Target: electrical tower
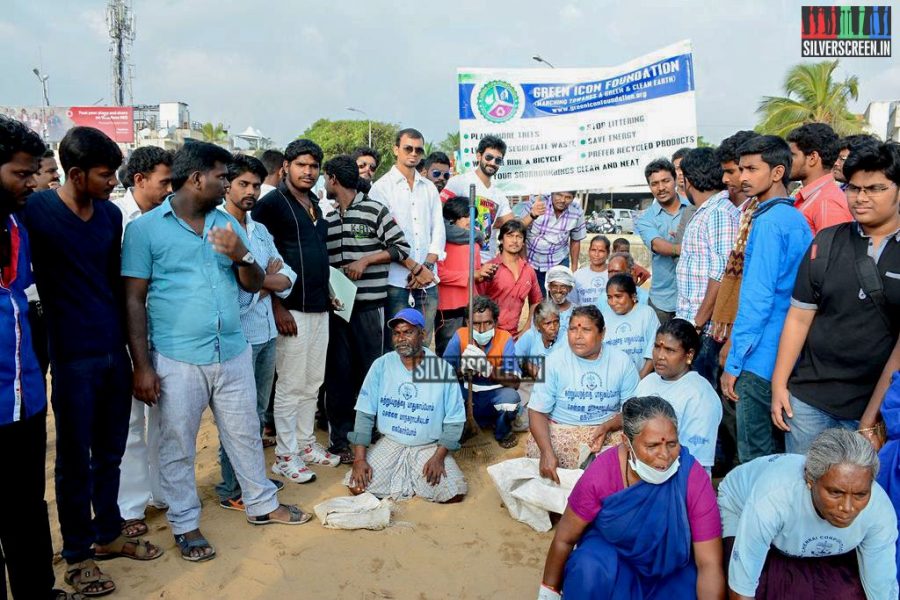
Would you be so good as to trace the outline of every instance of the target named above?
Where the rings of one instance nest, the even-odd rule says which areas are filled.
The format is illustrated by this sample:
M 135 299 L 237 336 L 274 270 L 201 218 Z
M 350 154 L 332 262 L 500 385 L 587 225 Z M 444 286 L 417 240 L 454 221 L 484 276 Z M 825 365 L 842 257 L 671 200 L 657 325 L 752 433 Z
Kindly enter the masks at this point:
M 132 104 L 131 67 L 129 63 L 132 45 L 135 38 L 135 22 L 131 7 L 131 0 L 109 0 L 107 10 L 107 23 L 109 30 L 110 40 L 112 101 L 114 105 L 125 106 L 127 97 L 128 104 Z

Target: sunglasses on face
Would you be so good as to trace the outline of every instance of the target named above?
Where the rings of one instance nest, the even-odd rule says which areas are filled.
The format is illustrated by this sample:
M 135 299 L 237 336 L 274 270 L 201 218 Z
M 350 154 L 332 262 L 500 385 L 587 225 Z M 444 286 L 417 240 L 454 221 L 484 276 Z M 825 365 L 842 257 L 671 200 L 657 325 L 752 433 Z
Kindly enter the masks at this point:
M 401 148 L 406 154 L 424 155 L 424 147 L 419 147 L 406 145 Z
M 356 164 L 359 170 L 367 169 L 374 172 L 377 168 L 375 164 L 374 163 L 360 162 Z
M 490 162 L 498 165 L 502 165 L 503 161 L 503 157 L 498 155 L 498 156 L 493 155 L 488 153 L 489 154 L 484 154 L 484 159 L 486 162 Z
M 435 179 L 442 178 L 447 180 L 451 177 L 450 171 L 431 170 L 430 173 L 431 177 Z

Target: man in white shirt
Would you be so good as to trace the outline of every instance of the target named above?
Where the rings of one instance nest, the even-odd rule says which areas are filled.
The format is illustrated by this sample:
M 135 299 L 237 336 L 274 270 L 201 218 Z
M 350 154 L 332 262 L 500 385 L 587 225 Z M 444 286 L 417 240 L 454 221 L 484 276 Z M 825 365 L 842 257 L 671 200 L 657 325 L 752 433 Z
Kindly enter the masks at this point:
M 387 314 L 397 314 L 402 308 L 413 307 L 424 315 L 425 322 L 425 344 L 429 345 L 434 326 L 434 319 L 437 307 L 436 262 L 443 257 L 446 235 L 440 198 L 434 184 L 417 172 L 416 166 L 424 154 L 424 137 L 419 131 L 410 128 L 398 131 L 393 149 L 396 159 L 395 165 L 372 185 L 369 197 L 387 206 L 403 233 L 411 248 L 410 257 L 415 263 L 412 269 L 403 264 L 392 262 L 389 267 L 387 298 L 385 308 Z M 386 346 L 390 344 L 391 337 L 389 333 L 385 336 Z
M 159 405 L 149 406 L 142 401 L 133 398 L 126 448 L 122 460 L 118 503 L 123 521 L 123 534 L 129 537 L 146 535 L 147 527 L 144 521 L 145 509 L 148 504 L 161 508 L 165 507 L 159 480 Z M 169 151 L 157 147 L 149 146 L 136 149 L 131 155 L 125 168 L 125 180 L 131 184 L 122 198 L 113 201 L 121 211 L 123 218 L 123 228 L 143 214 L 159 206 L 171 192 L 171 168 L 173 157 Z
M 260 159 L 267 172 L 267 175 L 260 187 L 260 198 L 273 191 L 284 177 L 284 154 L 275 148 L 264 151 Z
M 469 189 L 473 183 L 476 187 L 476 227 L 482 232 L 484 241 L 481 248 L 481 259 L 484 264 L 498 254 L 497 236 L 495 232 L 513 216 L 507 196 L 497 187 L 492 185 L 492 179 L 498 172 L 503 162 L 506 151 L 506 143 L 498 137 L 489 135 L 481 139 L 476 151 L 476 168 L 461 175 L 453 177 L 449 180 L 441 193 L 441 200 L 445 201 L 456 196 L 469 196 Z

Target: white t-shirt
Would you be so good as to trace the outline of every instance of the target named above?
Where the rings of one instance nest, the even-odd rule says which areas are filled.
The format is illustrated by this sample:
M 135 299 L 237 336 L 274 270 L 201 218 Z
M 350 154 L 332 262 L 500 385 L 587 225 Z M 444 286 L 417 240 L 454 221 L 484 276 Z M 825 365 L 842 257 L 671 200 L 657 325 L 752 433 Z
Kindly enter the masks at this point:
M 424 365 L 429 369 L 441 369 L 439 381 L 413 382 L 413 372 L 407 369 L 396 352 L 391 352 L 377 359 L 366 376 L 354 409 L 376 417 L 378 431 L 395 442 L 409 446 L 416 446 L 434 443 L 440 438 L 444 423 L 464 423 L 466 417 L 460 387 L 450 364 L 440 359 L 430 350 L 426 348 Z
M 604 347 L 597 360 L 589 360 L 576 356 L 565 340 L 560 340 L 565 345 L 549 353 L 546 359 L 546 375 L 544 381 L 536 383 L 529 403 L 529 408 L 549 415 L 554 422 L 567 425 L 598 425 L 608 420 L 620 411 L 622 403 L 633 396 L 639 380 L 638 373 L 626 355 L 618 350 Z
M 449 179 L 441 194 L 442 201 L 458 196 L 468 197 L 470 185 L 475 184 L 476 188 L 476 225 L 483 234 L 484 243 L 481 248 L 481 259 L 483 264 L 496 256 L 498 251 L 497 232 L 494 227 L 496 220 L 512 213 L 507 197 L 493 181 L 490 188 L 485 187 L 474 169 L 463 174 L 455 176 Z
M 873 483 L 870 501 L 848 528 L 837 528 L 818 515 L 804 477 L 805 455 L 784 454 L 761 457 L 739 466 L 730 472 L 721 483 L 718 490 L 718 502 L 723 524 L 723 537 L 736 537 L 728 571 L 729 588 L 744 596 L 754 597 L 769 548 L 773 545 L 784 554 L 796 557 L 826 557 L 857 550 L 861 581 L 868 599 L 898 598 L 898 588 L 895 557 L 895 546 L 898 534 L 896 514 L 888 496 L 877 483 Z
M 695 371 L 690 371 L 675 381 L 665 381 L 654 371 L 641 380 L 635 392 L 637 396 L 660 396 L 672 405 L 678 419 L 678 434 L 679 440 L 703 467 L 712 467 L 715 460 L 715 452 L 718 428 L 722 417 L 722 407 L 720 399 L 709 382 Z
M 652 354 L 656 333 L 660 325 L 659 320 L 655 312 L 649 305 L 636 303 L 630 312 L 620 316 L 610 309 L 608 313 L 604 313 L 605 328 L 604 347 L 614 347 L 626 353 L 639 371 L 644 365 L 646 359 L 652 359 Z
M 570 294 L 570 299 L 574 296 L 573 302 L 577 305 L 594 305 L 599 307 L 603 304 L 607 304 L 606 285 L 609 277 L 607 271 L 598 272 L 592 271 L 589 266 L 578 269 L 574 274 L 575 278 L 575 294 Z

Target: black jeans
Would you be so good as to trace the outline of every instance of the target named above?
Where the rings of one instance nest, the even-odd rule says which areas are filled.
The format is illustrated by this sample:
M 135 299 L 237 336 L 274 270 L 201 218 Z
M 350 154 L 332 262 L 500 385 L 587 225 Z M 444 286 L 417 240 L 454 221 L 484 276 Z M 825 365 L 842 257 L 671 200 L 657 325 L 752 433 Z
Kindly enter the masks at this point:
M 7 600 L 6 572 L 14 600 L 51 598 L 54 584 L 54 574 L 52 566 L 52 548 L 47 505 L 44 499 L 45 490 L 46 432 L 46 410 L 27 419 L 0 427 L 0 458 L 6 486 L 0 496 L 0 600 Z
M 62 555 L 70 565 L 93 556 L 92 543 L 106 544 L 120 535 L 122 521 L 117 501 L 120 478 L 120 464 L 126 444 L 131 407 L 132 383 L 130 361 L 124 348 L 116 353 L 73 360 L 52 362 L 52 399 L 57 432 L 56 483 L 57 505 L 63 541 Z
M 32 345 L 43 375 L 46 377 L 48 371 L 50 360 L 45 318 L 42 311 L 41 303 L 37 301 L 29 302 L 29 310 L 28 314 L 30 327 L 32 338 Z
M 325 379 L 325 406 L 329 424 L 331 449 L 336 452 L 350 447 L 347 436 L 354 426 L 356 400 L 366 375 L 374 361 L 383 354 L 384 310 L 380 305 L 363 310 L 354 309 L 349 323 L 332 313 L 329 317 L 329 335 Z

